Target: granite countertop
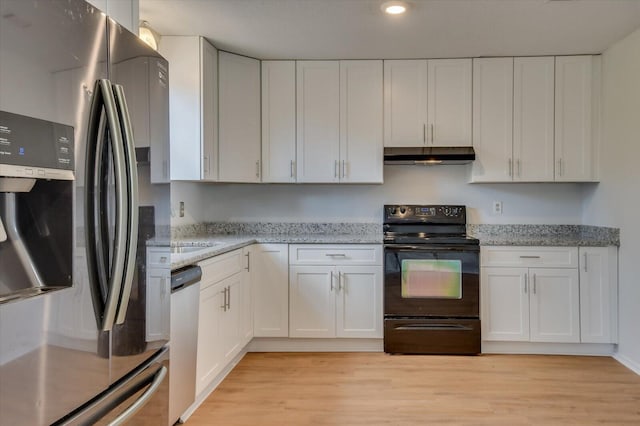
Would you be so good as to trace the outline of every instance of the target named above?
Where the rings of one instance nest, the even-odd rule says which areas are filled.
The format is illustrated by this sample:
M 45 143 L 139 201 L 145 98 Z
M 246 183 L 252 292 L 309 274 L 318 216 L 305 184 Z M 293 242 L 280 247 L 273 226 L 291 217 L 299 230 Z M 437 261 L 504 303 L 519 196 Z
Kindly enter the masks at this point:
M 620 238 L 619 229 L 615 228 L 581 225 L 487 225 L 467 224 L 467 234 L 479 239 L 481 245 L 492 246 L 588 246 L 594 247 L 620 246 Z
M 373 223 L 206 223 L 173 228 L 171 243 L 172 248 L 177 247 L 203 247 L 187 253 L 172 253 L 171 262 L 171 270 L 196 263 L 201 260 L 224 253 L 256 243 L 270 243 L 347 244 L 382 244 L 382 225 Z
M 314 244 L 379 244 L 383 242 L 382 228 L 380 224 L 360 223 L 338 223 L 334 224 L 318 223 L 210 223 L 206 224 L 189 225 L 172 229 L 170 243 L 173 251 L 178 247 L 190 247 L 186 253 L 171 253 L 171 270 L 194 264 L 199 261 L 256 243 Z M 491 246 L 501 245 L 516 246 L 619 246 L 619 229 L 613 228 L 579 225 L 489 225 L 467 224 L 467 233 L 479 239 L 481 245 Z M 149 245 L 167 245 L 167 240 L 159 238 Z

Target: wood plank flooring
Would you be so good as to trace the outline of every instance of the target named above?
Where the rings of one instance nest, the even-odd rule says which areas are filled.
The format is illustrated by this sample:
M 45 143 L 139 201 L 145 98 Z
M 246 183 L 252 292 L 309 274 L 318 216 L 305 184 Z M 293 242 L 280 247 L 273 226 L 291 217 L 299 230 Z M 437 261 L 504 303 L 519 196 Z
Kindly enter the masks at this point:
M 187 426 L 210 425 L 535 425 L 587 425 L 591 424 L 640 425 L 640 377 L 609 357 L 534 356 L 524 355 L 484 355 L 476 357 L 438 356 L 406 356 L 377 353 L 249 353 L 199 408 L 187 422 Z

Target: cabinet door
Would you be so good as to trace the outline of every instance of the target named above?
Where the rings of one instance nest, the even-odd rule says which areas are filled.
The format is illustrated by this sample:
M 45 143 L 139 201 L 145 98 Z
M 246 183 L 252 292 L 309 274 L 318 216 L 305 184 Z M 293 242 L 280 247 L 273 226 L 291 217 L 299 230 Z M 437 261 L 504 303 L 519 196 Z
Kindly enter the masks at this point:
M 473 60 L 473 146 L 476 153 L 476 159 L 473 163 L 472 170 L 472 182 L 503 182 L 512 180 L 513 164 L 512 154 L 513 138 L 513 58 L 481 58 Z
M 146 303 L 145 334 L 146 343 L 160 340 L 170 340 L 170 272 L 169 268 L 162 269 L 152 268 L 147 270 L 146 279 L 146 292 L 145 299 Z
M 471 131 L 472 59 L 441 59 L 439 60 L 428 60 L 428 101 L 427 114 L 428 118 L 427 129 L 427 143 L 436 146 L 472 146 Z
M 360 266 L 340 267 L 338 274 L 336 309 L 337 313 L 336 320 L 336 337 L 359 338 L 382 338 L 382 326 L 383 322 L 382 305 L 382 267 Z
M 289 312 L 290 318 L 290 337 L 335 337 L 335 316 L 336 310 L 335 297 L 337 285 L 335 277 L 335 266 L 291 266 L 290 271 L 290 308 Z
M 221 347 L 223 365 L 227 365 L 239 352 L 243 344 L 242 316 L 243 306 L 242 290 L 243 278 L 243 273 L 238 273 L 216 284 L 226 290 L 226 295 L 223 294 L 223 298 L 226 298 L 226 308 L 223 308 L 220 316 L 219 333 L 219 339 L 217 343 Z
M 262 182 L 296 182 L 295 166 L 296 156 L 296 69 L 294 61 L 262 61 Z
M 580 319 L 581 343 L 617 343 L 617 249 L 613 247 L 580 247 Z
M 224 288 L 221 284 L 213 285 L 201 290 L 200 295 L 198 318 L 198 335 L 196 375 L 197 379 L 196 384 L 196 396 L 205 390 L 221 369 L 223 353 L 220 341 L 220 323 L 225 303 Z
M 202 116 L 200 97 L 202 93 L 201 81 L 200 77 L 202 64 L 201 59 L 201 42 L 198 36 L 164 36 L 158 50 L 171 64 L 171 73 L 169 77 L 170 111 L 169 121 L 170 127 L 170 155 L 171 159 L 170 174 L 172 180 L 200 180 L 202 176 L 202 158 L 201 154 L 202 132 L 201 122 Z
M 529 329 L 529 288 L 527 280 L 527 268 L 496 268 L 488 267 L 481 270 L 482 308 L 481 306 L 482 334 L 483 340 L 498 341 L 528 341 L 530 336 Z
M 383 72 L 382 61 L 376 60 L 368 61 L 361 60 L 357 61 L 340 61 L 340 181 L 354 183 L 383 183 Z
M 200 75 L 201 93 L 201 100 L 202 104 L 201 108 L 200 125 L 202 141 L 201 166 L 201 179 L 207 181 L 216 181 L 218 178 L 218 50 L 203 38 L 200 38 L 200 43 L 202 63 L 202 67 Z
M 250 259 L 250 268 L 253 286 L 253 328 L 255 337 L 289 337 L 289 289 L 288 276 L 289 272 L 288 261 L 288 244 L 260 244 L 255 246 Z
M 384 60 L 384 147 L 401 147 L 422 146 L 426 145 L 427 93 L 427 60 Z
M 155 58 L 149 58 L 148 80 L 149 82 L 149 98 L 148 103 L 150 111 L 149 113 L 150 157 L 150 177 L 151 183 L 170 183 L 170 141 L 169 126 L 170 114 L 169 109 L 170 105 L 169 94 L 169 76 L 168 65 L 166 61 Z
M 555 181 L 582 181 L 593 179 L 592 170 L 593 144 L 591 131 L 592 127 L 592 57 L 591 55 L 579 56 L 555 57 Z
M 253 295 L 252 291 L 253 283 L 251 269 L 251 264 L 254 257 L 255 250 L 255 246 L 253 245 L 243 248 L 243 253 L 246 257 L 247 261 L 246 268 L 241 272 L 242 276 L 242 281 L 240 289 L 240 314 L 241 318 L 240 325 L 241 347 L 245 345 L 253 338 Z
M 338 61 L 297 61 L 297 116 L 297 170 L 298 182 L 339 182 L 339 177 L 340 105 L 339 86 L 340 78 Z
M 228 182 L 259 182 L 261 154 L 260 143 L 261 128 L 260 75 L 260 60 L 225 52 L 219 52 L 218 56 L 219 66 L 219 118 L 218 163 L 219 181 Z
M 574 269 L 560 269 L 530 268 L 529 277 L 531 290 L 530 297 L 530 326 L 532 342 L 554 342 L 575 343 L 580 342 L 579 284 L 578 271 Z
M 549 57 L 514 58 L 514 108 L 513 113 L 514 125 L 514 181 L 534 181 L 538 182 L 553 181 L 554 177 L 554 57 Z

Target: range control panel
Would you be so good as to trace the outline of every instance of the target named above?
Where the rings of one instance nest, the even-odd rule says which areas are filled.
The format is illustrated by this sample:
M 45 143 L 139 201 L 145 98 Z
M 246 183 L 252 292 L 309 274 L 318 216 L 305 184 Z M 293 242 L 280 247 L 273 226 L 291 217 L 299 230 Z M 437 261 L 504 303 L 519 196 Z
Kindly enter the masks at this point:
M 466 223 L 466 210 L 465 206 L 455 205 L 384 205 L 384 217 L 383 221 L 386 223 L 411 222 L 441 223 L 453 223 L 462 224 Z

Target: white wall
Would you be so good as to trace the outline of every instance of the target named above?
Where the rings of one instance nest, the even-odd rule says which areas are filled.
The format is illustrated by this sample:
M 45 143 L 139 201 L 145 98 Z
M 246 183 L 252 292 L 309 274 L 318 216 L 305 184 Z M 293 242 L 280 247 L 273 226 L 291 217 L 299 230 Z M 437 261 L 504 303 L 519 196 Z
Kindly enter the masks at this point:
M 207 221 L 282 221 L 303 222 L 314 221 L 337 222 L 341 221 L 382 222 L 382 207 L 385 203 L 462 204 L 468 207 L 468 222 L 476 223 L 580 224 L 582 220 L 582 184 L 467 184 L 470 166 L 384 166 L 384 185 L 354 185 L 232 184 L 172 183 L 172 226 Z M 492 215 L 491 207 L 494 200 L 503 202 L 503 216 Z M 179 200 L 185 202 L 185 218 L 177 218 Z
M 640 374 L 640 278 L 638 264 L 640 260 L 640 228 L 638 216 L 640 208 L 640 29 L 607 49 L 603 55 L 603 140 L 601 152 L 601 184 L 585 191 L 584 204 L 584 224 L 618 226 L 621 231 L 621 246 L 619 251 L 620 333 L 619 357 L 622 361 L 631 366 Z

